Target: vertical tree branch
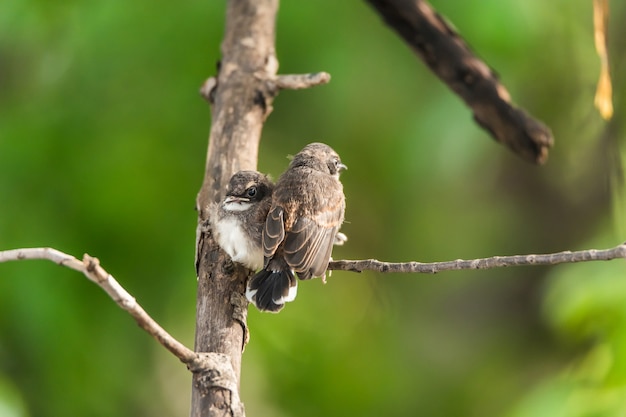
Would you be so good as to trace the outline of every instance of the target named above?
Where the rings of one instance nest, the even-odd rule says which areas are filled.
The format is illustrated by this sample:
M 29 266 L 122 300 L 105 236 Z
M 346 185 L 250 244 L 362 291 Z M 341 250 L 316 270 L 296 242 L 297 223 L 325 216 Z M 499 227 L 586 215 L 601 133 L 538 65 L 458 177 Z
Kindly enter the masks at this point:
M 276 88 L 265 80 L 275 78 L 277 67 L 274 45 L 275 39 L 275 19 L 279 0 L 230 0 L 227 5 L 225 33 L 221 48 L 222 56 L 217 77 L 206 83 L 210 91 L 203 92 L 212 102 L 212 122 L 204 180 L 197 199 L 199 222 L 197 249 L 197 264 L 198 282 L 195 351 L 222 354 L 229 359 L 233 372 L 225 373 L 216 368 L 194 370 L 191 413 L 193 417 L 222 415 L 243 416 L 244 412 L 237 392 L 239 385 L 242 352 L 247 336 L 246 320 L 247 303 L 241 299 L 249 270 L 232 263 L 218 247 L 207 228 L 203 227 L 208 217 L 207 204 L 218 200 L 230 176 L 240 169 L 255 169 L 263 122 L 269 113 Z

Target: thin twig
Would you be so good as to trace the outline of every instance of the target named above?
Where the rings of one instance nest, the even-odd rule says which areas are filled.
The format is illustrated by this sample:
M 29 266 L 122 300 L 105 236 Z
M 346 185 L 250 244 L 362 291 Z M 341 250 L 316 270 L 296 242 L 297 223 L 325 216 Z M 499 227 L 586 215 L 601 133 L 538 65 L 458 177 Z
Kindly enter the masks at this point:
M 425 263 L 417 262 L 395 263 L 384 262 L 372 259 L 364 260 L 342 260 L 329 262 L 328 270 L 342 270 L 356 272 L 360 272 L 368 270 L 384 273 L 428 273 L 432 274 L 444 271 L 454 270 L 487 269 L 516 266 L 556 265 L 556 264 L 608 260 L 621 258 L 626 260 L 626 242 L 614 248 L 602 250 L 591 249 L 572 252 L 567 251 L 549 254 L 539 254 L 504 256 L 498 256 L 468 260 L 459 259 L 452 261 Z
M 328 83 L 331 77 L 329 73 L 325 72 L 316 72 L 318 73 L 299 74 L 278 75 L 274 81 L 277 87 L 281 89 L 293 89 L 293 90 L 310 88 L 319 85 Z
M 113 277 L 100 266 L 98 259 L 85 254 L 82 262 L 72 256 L 52 248 L 25 248 L 19 249 L 0 251 L 0 263 L 4 262 L 35 259 L 48 260 L 65 267 L 81 272 L 90 280 L 102 288 L 121 308 L 125 310 L 135 319 L 139 326 L 151 335 L 164 347 L 177 357 L 192 370 L 199 368 L 203 360 L 198 354 L 184 346 L 167 332 L 153 319 L 148 315 L 131 294 L 126 291 Z
M 315 72 L 317 73 L 299 74 L 293 74 L 277 75 L 272 79 L 266 80 L 274 87 L 280 89 L 286 89 L 295 90 L 306 89 L 329 83 L 331 78 L 330 74 L 326 72 Z M 200 95 L 207 101 L 212 104 L 214 103 L 215 88 L 217 87 L 217 79 L 214 77 L 209 77 L 203 84 L 199 91 Z M 258 76 L 262 79 L 265 80 L 264 77 Z

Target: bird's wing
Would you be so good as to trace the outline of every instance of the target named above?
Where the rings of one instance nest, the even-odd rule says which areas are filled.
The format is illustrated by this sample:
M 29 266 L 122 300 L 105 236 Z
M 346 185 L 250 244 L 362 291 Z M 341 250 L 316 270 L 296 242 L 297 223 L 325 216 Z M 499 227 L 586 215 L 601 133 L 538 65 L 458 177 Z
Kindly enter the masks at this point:
M 299 217 L 286 235 L 283 249 L 286 261 L 298 274 L 301 279 L 307 279 L 317 276 L 322 276 L 327 268 L 336 234 L 343 221 L 344 202 L 342 200 L 320 212 L 311 215 Z
M 270 211 L 266 219 L 262 237 L 265 262 L 266 267 L 269 259 L 273 256 L 281 242 L 282 242 L 285 236 L 284 223 L 284 209 L 280 206 L 275 206 Z

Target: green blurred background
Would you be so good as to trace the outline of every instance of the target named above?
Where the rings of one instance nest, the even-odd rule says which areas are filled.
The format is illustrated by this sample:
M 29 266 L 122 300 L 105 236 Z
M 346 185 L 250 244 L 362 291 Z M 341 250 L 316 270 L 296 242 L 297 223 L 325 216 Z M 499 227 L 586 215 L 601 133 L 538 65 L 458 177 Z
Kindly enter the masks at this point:
M 545 167 L 522 162 L 475 125 L 467 108 L 442 85 L 364 2 L 325 0 L 314 2 L 282 1 L 278 20 L 277 51 L 283 73 L 329 71 L 333 82 L 309 91 L 282 91 L 264 130 L 258 168 L 277 177 L 289 163 L 285 157 L 313 140 L 331 144 L 350 168 L 342 177 L 346 191 L 348 245 L 335 249 L 334 258 L 432 261 L 613 246 L 626 240 L 623 189 L 618 162 L 624 160 L 626 43 L 620 23 L 626 19 L 624 2 L 612 1 L 610 46 L 615 94 L 615 119 L 604 123 L 592 105 L 600 65 L 593 46 L 592 1 L 497 0 L 433 1 L 433 5 L 453 22 L 481 57 L 497 70 L 516 102 L 552 127 L 557 142 Z M 204 80 L 215 73 L 226 10 L 223 1 L 105 0 L 3 0 L 0 16 L 0 249 L 51 246 L 79 257 L 85 252 L 98 257 L 154 318 L 187 346 L 193 346 L 196 283 L 193 266 L 196 215 L 193 204 L 202 180 L 211 112 L 197 91 Z M 277 316 L 250 310 L 251 341 L 243 355 L 242 394 L 248 416 L 579 416 L 626 416 L 626 266 L 615 262 L 443 273 L 435 276 L 335 272 L 325 286 L 318 280 L 302 283 L 298 299 Z M 0 264 L 0 416 L 187 416 L 191 382 L 187 369 L 148 337 L 103 291 L 75 272 L 41 261 Z

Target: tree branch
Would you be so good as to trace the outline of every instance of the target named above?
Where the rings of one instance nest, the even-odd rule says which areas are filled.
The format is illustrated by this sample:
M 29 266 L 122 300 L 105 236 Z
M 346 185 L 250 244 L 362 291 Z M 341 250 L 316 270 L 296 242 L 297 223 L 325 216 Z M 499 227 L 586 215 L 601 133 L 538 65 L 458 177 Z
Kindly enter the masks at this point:
M 396 263 L 384 262 L 372 259 L 364 260 L 347 260 L 331 261 L 328 270 L 340 270 L 358 272 L 369 270 L 384 273 L 426 273 L 433 274 L 444 271 L 454 270 L 487 269 L 516 266 L 554 265 L 564 263 L 572 263 L 594 261 L 606 261 L 620 258 L 626 260 L 626 242 L 614 248 L 602 250 L 591 249 L 572 252 L 567 251 L 549 254 L 538 254 L 503 256 L 498 256 L 468 260 L 461 259 L 450 261 L 427 263 L 416 262 Z
M 498 79 L 497 75 L 483 61 L 476 57 L 461 36 L 424 0 L 366 0 L 375 8 L 385 21 L 390 26 L 407 42 L 430 69 L 434 73 L 456 93 L 472 109 L 475 121 L 486 130 L 498 141 L 508 146 L 512 151 L 529 161 L 541 164 L 545 162 L 554 140 L 550 129 L 520 108 L 513 105 L 508 92 Z
M 198 280 L 195 351 L 225 356 L 231 365 L 233 372 L 223 372 L 217 369 L 210 372 L 194 372 L 193 379 L 191 417 L 223 415 L 244 416 L 244 410 L 238 393 L 243 349 L 248 340 L 247 315 L 247 301 L 243 295 L 249 270 L 231 262 L 227 255 L 217 245 L 208 226 L 209 203 L 220 201 L 229 178 L 238 170 L 256 170 L 259 143 L 264 122 L 271 112 L 274 99 L 281 89 L 297 89 L 310 87 L 328 82 L 330 76 L 325 73 L 297 75 L 277 75 L 278 63 L 275 52 L 275 21 L 279 0 L 232 0 L 227 3 L 226 19 L 221 59 L 216 77 L 207 78 L 199 93 L 211 104 L 212 120 L 204 178 L 196 203 L 198 214 L 196 264 Z
M 59 265 L 81 272 L 90 280 L 102 288 L 116 303 L 120 307 L 128 312 L 142 328 L 153 337 L 164 347 L 177 357 L 191 369 L 201 368 L 202 361 L 199 355 L 186 347 L 167 332 L 153 319 L 148 315 L 131 294 L 126 291 L 115 279 L 115 278 L 101 267 L 98 259 L 85 254 L 82 261 L 72 256 L 52 248 L 24 248 L 19 249 L 0 251 L 0 263 L 9 261 L 30 260 L 38 259 L 51 261 Z
M 259 144 L 264 121 L 271 112 L 273 99 L 278 91 L 266 82 L 275 78 L 278 65 L 275 55 L 275 21 L 279 0 L 232 0 L 227 2 L 224 35 L 221 47 L 222 55 L 216 76 L 208 79 L 201 89 L 201 95 L 211 103 L 211 124 L 204 178 L 197 197 L 198 222 L 196 267 L 198 282 L 196 309 L 196 330 L 194 350 L 209 355 L 222 355 L 233 371 L 225 372 L 218 370 L 193 372 L 191 417 L 227 415 L 239 417 L 245 415 L 238 391 L 243 347 L 248 338 L 247 309 L 241 309 L 233 294 L 243 294 L 249 273 L 247 269 L 233 264 L 225 253 L 220 250 L 207 226 L 210 203 L 219 201 L 230 178 L 237 170 L 256 170 Z
M 310 88 L 318 85 L 327 84 L 330 80 L 330 75 L 326 72 L 316 72 L 318 73 L 300 74 L 296 74 L 278 75 L 274 81 L 276 86 L 281 89 L 291 89 L 293 90 Z
M 267 81 L 269 85 L 269 90 L 284 89 L 288 89 L 295 90 L 311 88 L 315 86 L 326 84 L 330 81 L 331 77 L 329 73 L 325 72 L 315 72 L 317 73 L 299 74 L 292 74 L 278 75 L 273 78 L 261 75 L 260 80 L 264 82 Z M 214 77 L 209 77 L 203 84 L 199 91 L 200 95 L 212 105 L 215 99 L 214 95 L 218 80 Z

